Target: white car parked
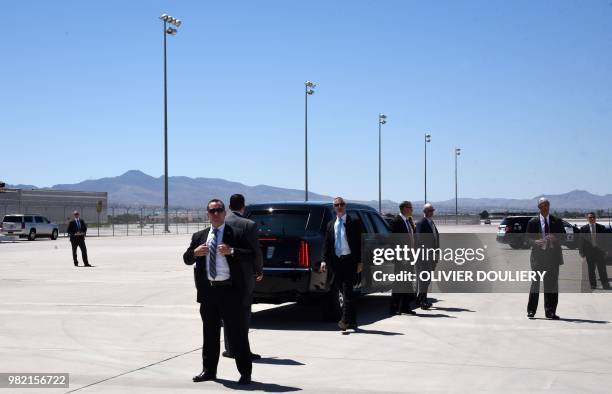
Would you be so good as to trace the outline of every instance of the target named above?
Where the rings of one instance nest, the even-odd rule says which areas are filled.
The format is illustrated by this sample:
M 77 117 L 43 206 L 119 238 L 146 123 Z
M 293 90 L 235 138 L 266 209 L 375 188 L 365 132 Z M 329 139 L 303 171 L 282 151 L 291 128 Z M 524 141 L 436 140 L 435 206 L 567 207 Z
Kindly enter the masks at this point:
M 13 214 L 9 215 L 5 215 L 0 225 L 0 233 L 4 235 L 16 235 L 20 237 L 26 237 L 32 241 L 39 237 L 44 236 L 49 237 L 53 240 L 57 240 L 59 231 L 58 225 L 49 221 L 46 217 L 40 215 L 20 214 Z

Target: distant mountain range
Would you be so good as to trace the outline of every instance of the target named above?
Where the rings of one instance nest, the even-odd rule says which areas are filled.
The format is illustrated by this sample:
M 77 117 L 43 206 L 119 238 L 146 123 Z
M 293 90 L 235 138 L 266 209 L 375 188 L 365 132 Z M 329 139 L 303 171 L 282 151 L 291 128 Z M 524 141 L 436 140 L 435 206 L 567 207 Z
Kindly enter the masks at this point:
M 282 188 L 265 185 L 250 186 L 217 178 L 192 178 L 181 176 L 171 176 L 169 180 L 170 205 L 174 207 L 193 208 L 200 207 L 211 198 L 217 197 L 227 201 L 230 195 L 236 193 L 244 194 L 248 203 L 271 201 L 301 201 L 304 197 L 304 190 Z M 60 184 L 47 188 L 57 190 L 98 191 L 108 192 L 109 206 L 117 205 L 130 206 L 163 206 L 164 176 L 156 178 L 137 170 L 131 170 L 120 176 L 89 180 L 74 184 Z M 551 200 L 554 210 L 581 210 L 612 209 L 612 193 L 601 196 L 580 190 L 576 190 L 556 195 L 545 195 Z M 460 211 L 466 213 L 475 213 L 483 210 L 496 211 L 536 211 L 536 200 L 543 195 L 525 199 L 489 198 L 459 198 Z M 439 213 L 454 212 L 455 199 L 433 202 Z M 383 200 L 383 211 L 396 212 L 398 203 L 390 200 Z M 313 193 L 309 193 L 309 200 L 331 201 L 332 196 Z M 378 208 L 378 200 L 364 201 L 352 200 Z M 38 188 L 32 185 L 8 185 L 8 187 L 30 189 Z M 412 201 L 417 208 L 423 201 Z

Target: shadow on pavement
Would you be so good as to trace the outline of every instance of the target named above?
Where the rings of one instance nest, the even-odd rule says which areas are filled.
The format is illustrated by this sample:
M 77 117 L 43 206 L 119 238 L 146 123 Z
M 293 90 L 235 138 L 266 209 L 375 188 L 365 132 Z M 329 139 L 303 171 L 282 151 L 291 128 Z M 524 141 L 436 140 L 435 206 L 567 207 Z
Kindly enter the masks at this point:
M 275 357 L 262 357 L 261 359 L 255 360 L 252 362 L 255 364 L 264 364 L 275 365 L 296 366 L 300 366 L 305 365 L 305 364 L 295 360 L 289 359 L 283 359 Z
M 236 381 L 232 381 L 225 379 L 218 379 L 215 381 L 228 388 L 233 389 L 245 391 L 252 391 L 275 392 L 279 393 L 299 391 L 303 389 L 300 388 L 280 385 L 272 383 L 267 383 L 254 381 L 248 385 L 239 385 Z
M 321 311 L 315 306 L 309 306 L 294 304 L 290 304 L 253 313 L 250 327 L 254 329 L 285 330 L 332 331 L 338 331 L 337 322 L 328 322 L 322 321 Z M 384 319 L 389 318 L 389 306 L 390 298 L 387 296 L 367 296 L 356 299 L 357 323 L 361 326 L 368 325 Z M 399 333 L 371 330 L 360 330 L 366 333 L 385 335 L 398 335 Z
M 579 323 L 600 324 L 608 324 L 611 322 L 607 321 L 599 320 L 579 319 L 564 318 L 560 318 L 556 321 L 561 321 L 573 323 Z M 548 320 L 555 321 L 547 318 L 530 318 L 530 320 Z
M 462 308 L 450 307 L 432 307 L 431 310 L 435 310 L 449 312 L 475 312 L 474 310 L 466 309 Z
M 427 313 L 416 313 L 415 317 L 434 318 L 457 318 L 456 316 L 452 316 L 445 314 L 437 313 L 433 314 Z

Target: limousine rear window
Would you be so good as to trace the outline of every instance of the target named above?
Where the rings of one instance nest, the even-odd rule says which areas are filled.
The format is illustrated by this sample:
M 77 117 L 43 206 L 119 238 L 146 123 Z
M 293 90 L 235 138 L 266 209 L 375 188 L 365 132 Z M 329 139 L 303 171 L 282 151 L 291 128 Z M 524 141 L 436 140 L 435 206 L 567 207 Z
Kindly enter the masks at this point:
M 271 236 L 294 237 L 300 237 L 305 235 L 310 213 L 309 211 L 287 210 L 262 210 L 260 211 L 254 211 L 250 212 L 249 218 L 257 223 L 258 227 L 258 235 L 261 237 Z

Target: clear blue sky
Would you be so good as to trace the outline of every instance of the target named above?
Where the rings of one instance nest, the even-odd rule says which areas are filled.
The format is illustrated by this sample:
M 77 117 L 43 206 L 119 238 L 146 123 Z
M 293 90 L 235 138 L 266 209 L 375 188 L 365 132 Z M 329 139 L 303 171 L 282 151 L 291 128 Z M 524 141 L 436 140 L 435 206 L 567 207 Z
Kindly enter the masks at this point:
M 389 117 L 383 131 L 383 199 L 423 199 L 423 133 L 429 131 L 433 136 L 428 148 L 430 200 L 454 198 L 454 146 L 461 146 L 459 195 L 463 197 L 531 197 L 541 193 L 559 193 L 578 188 L 600 194 L 612 193 L 610 181 L 612 134 L 612 6 L 610 0 L 540 1 L 258 1 L 15 1 L 3 3 L 3 33 L 0 39 L 2 160 L 0 178 L 8 182 L 43 186 L 117 175 L 134 168 L 155 176 L 163 175 L 163 142 L 162 27 L 158 17 L 163 11 L 184 20 L 177 36 L 169 38 L 169 136 L 170 175 L 223 178 L 251 185 L 262 184 L 303 189 L 303 81 L 310 79 L 319 84 L 309 106 L 310 191 L 356 199 L 378 199 L 377 114 L 384 111 Z

